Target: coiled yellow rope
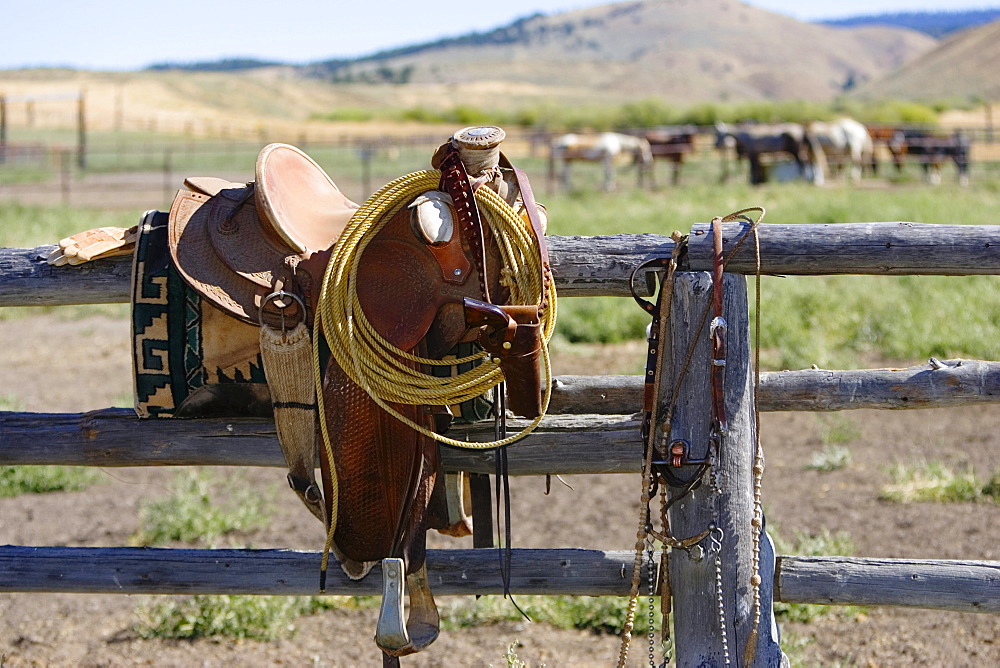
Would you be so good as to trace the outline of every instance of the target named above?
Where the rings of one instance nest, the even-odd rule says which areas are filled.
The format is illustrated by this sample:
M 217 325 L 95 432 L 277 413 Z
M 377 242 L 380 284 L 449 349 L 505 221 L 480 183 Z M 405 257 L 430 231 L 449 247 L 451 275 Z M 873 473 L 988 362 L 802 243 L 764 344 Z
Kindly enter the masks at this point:
M 541 421 L 541 415 L 519 433 L 498 441 L 482 442 L 461 441 L 438 434 L 408 419 L 390 406 L 388 402 L 415 405 L 453 405 L 479 397 L 504 380 L 498 364 L 488 359 L 471 370 L 453 377 L 439 377 L 423 373 L 412 365 L 451 366 L 489 357 L 485 352 L 457 360 L 442 361 L 418 357 L 395 347 L 376 332 L 361 309 L 356 290 L 358 266 L 367 244 L 396 213 L 417 195 L 438 188 L 440 171 L 425 170 L 400 177 L 378 191 L 354 214 L 334 248 L 321 288 L 315 322 L 314 355 L 317 387 L 321 387 L 319 363 L 319 337 L 323 336 L 332 353 L 349 377 L 367 392 L 380 407 L 415 430 L 442 443 L 462 448 L 485 449 L 510 444 L 534 430 Z M 551 393 L 551 371 L 547 344 L 554 330 L 556 312 L 554 291 L 550 271 L 543 276 L 537 242 L 529 225 L 496 193 L 486 188 L 478 188 L 476 198 L 484 221 L 491 227 L 498 242 L 504 266 L 502 281 L 510 290 L 512 304 L 540 303 L 544 280 L 548 282 L 549 297 L 542 323 L 542 359 L 545 367 L 546 385 L 542 414 L 547 409 Z M 324 415 L 322 398 L 319 392 L 320 415 Z M 330 439 L 324 427 L 324 441 Z
M 541 355 L 545 369 L 545 389 L 542 414 L 518 434 L 493 442 L 467 442 L 445 437 L 411 421 L 392 408 L 387 402 L 418 405 L 452 405 L 481 396 L 504 380 L 498 364 L 488 360 L 469 371 L 450 378 L 441 378 L 418 372 L 407 361 L 429 366 L 456 365 L 488 357 L 485 351 L 469 357 L 445 362 L 417 357 L 392 345 L 377 333 L 365 317 L 356 295 L 358 263 L 369 241 L 404 206 L 420 193 L 438 189 L 441 173 L 436 170 L 427 170 L 402 176 L 377 191 L 353 215 L 334 248 L 322 284 L 314 325 L 313 346 L 313 368 L 322 439 L 327 457 L 331 488 L 327 534 L 320 570 L 325 574 L 337 524 L 339 500 L 331 437 L 326 423 L 320 362 L 320 336 L 324 339 L 341 367 L 382 409 L 421 433 L 444 444 L 465 448 L 486 449 L 511 444 L 536 428 L 547 410 L 551 395 L 551 368 L 547 344 L 554 330 L 556 315 L 556 297 L 550 270 L 541 271 L 538 242 L 529 226 L 496 193 L 484 187 L 476 190 L 476 199 L 483 217 L 498 240 L 503 261 L 502 282 L 510 289 L 512 304 L 540 303 L 544 286 L 548 291 L 547 306 L 543 314 Z

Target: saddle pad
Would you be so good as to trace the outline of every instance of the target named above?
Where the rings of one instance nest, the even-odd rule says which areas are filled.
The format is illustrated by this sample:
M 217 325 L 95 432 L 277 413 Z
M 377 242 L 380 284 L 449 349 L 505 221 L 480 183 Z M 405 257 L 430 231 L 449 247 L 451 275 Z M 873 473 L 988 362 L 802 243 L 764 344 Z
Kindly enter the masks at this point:
M 135 410 L 140 417 L 271 416 L 270 397 L 260 354 L 258 328 L 234 318 L 215 307 L 188 285 L 173 265 L 168 248 L 168 212 L 153 211 L 147 214 L 139 226 L 133 265 L 132 294 L 132 325 Z M 473 422 L 491 416 L 492 402 L 487 398 L 478 398 L 452 408 L 458 422 Z M 474 351 L 474 344 L 460 344 L 448 357 L 466 357 Z M 434 367 L 435 374 L 450 375 L 467 370 L 471 363 L 460 367 Z
M 236 320 L 208 303 L 186 284 L 172 264 L 168 247 L 168 216 L 167 212 L 151 211 L 140 223 L 133 265 L 132 300 L 132 322 L 135 410 L 140 417 L 270 416 L 270 400 L 260 356 L 257 327 Z

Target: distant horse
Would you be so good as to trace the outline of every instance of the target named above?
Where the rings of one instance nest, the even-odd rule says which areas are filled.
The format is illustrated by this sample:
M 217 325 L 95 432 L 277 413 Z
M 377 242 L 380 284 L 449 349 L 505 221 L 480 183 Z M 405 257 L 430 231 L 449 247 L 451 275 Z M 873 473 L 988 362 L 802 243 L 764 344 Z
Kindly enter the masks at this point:
M 650 144 L 654 159 L 669 160 L 672 164 L 671 184 L 675 186 L 679 184 L 680 178 L 680 171 L 686 155 L 693 152 L 695 148 L 696 129 L 688 126 L 674 128 L 659 128 L 645 132 L 645 138 Z
M 624 134 L 607 132 L 596 135 L 567 134 L 555 139 L 550 146 L 550 180 L 554 180 L 556 173 L 560 174 L 563 189 L 569 190 L 569 166 L 571 162 L 580 161 L 601 162 L 604 166 L 604 190 L 610 192 L 616 189 L 615 172 L 615 164 L 625 158 L 631 158 L 632 164 L 638 167 L 638 178 L 641 186 L 646 172 L 652 168 L 653 156 L 650 144 L 646 139 Z
M 898 135 L 899 130 L 895 126 L 889 125 L 868 125 L 867 129 L 875 147 L 884 146 L 889 153 L 895 166 L 897 173 L 901 172 L 903 168 L 903 161 L 904 149 L 902 140 L 900 135 Z M 878 174 L 878 169 L 879 165 L 877 155 L 873 154 L 871 161 L 871 167 L 873 174 Z
M 768 124 L 743 124 L 733 127 L 719 122 L 716 126 L 716 148 L 721 150 L 734 149 L 738 158 L 746 158 L 750 166 L 750 183 L 756 185 L 767 181 L 767 173 L 764 160 L 765 156 L 788 155 L 795 161 L 800 177 L 813 179 L 813 164 L 817 159 L 821 159 L 822 151 L 818 144 L 807 136 L 804 126 L 794 123 Z
M 866 126 L 859 122 L 845 117 L 831 122 L 815 121 L 806 124 L 806 132 L 811 139 L 817 142 L 823 151 L 823 158 L 814 164 L 815 173 L 813 179 L 814 183 L 821 186 L 825 179 L 824 168 L 828 163 L 835 172 L 846 166 L 848 179 L 855 182 L 861 179 L 863 167 L 871 164 L 874 151 L 874 144 Z
M 964 186 L 968 185 L 969 155 L 971 142 L 965 134 L 957 132 L 950 136 L 945 136 L 917 130 L 901 129 L 896 131 L 892 141 L 903 155 L 913 157 L 921 163 L 928 183 L 936 185 L 941 182 L 940 167 L 949 158 L 956 166 L 959 183 Z

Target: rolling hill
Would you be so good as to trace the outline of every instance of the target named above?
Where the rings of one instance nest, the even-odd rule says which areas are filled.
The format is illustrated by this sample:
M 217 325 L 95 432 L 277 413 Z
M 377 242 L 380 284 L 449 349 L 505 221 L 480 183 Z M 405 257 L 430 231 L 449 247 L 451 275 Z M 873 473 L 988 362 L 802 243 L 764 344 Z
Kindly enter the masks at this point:
M 837 28 L 807 23 L 731 0 L 648 0 L 641 2 L 620 2 L 551 16 L 535 15 L 489 32 L 403 48 L 352 61 L 336 60 L 306 67 L 306 75 L 341 82 L 379 82 L 459 86 L 470 81 L 490 81 L 543 86 L 554 92 L 586 89 L 626 99 L 657 95 L 681 102 L 774 99 L 828 100 L 863 82 L 879 78 L 936 46 L 933 38 L 909 29 L 880 26 Z
M 864 98 L 877 98 L 892 97 L 917 100 L 973 100 L 990 101 L 1000 99 L 1000 21 L 953 34 L 936 48 L 924 54 L 878 81 L 869 83 L 859 88 L 857 95 Z

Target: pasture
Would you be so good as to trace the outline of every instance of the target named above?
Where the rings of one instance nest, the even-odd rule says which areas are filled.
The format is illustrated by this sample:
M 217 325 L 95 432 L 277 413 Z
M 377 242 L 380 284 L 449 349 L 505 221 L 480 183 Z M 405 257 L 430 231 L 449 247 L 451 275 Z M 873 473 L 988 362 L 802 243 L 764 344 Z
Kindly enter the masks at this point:
M 860 555 L 996 559 L 997 506 L 986 496 L 947 505 L 879 501 L 883 486 L 895 479 L 889 465 L 944 460 L 984 481 L 1000 467 L 995 438 L 998 411 L 988 406 L 949 411 L 857 412 L 834 416 L 767 414 L 762 429 L 769 466 L 763 489 L 769 525 L 779 538 L 779 552 L 806 554 L 808 542 L 821 543 L 817 553 L 856 551 Z M 764 277 L 761 317 L 764 368 L 863 368 L 883 363 L 916 364 L 930 356 L 999 359 L 1000 294 L 994 277 L 846 277 Z M 583 168 L 576 191 L 556 194 L 536 185 L 549 214 L 549 234 L 669 233 L 751 205 L 765 206 L 768 224 L 886 221 L 989 225 L 1000 201 L 1000 186 L 981 178 L 965 189 L 948 182 L 931 189 L 917 177 L 865 187 L 778 183 L 752 188 L 742 180 L 721 184 L 686 177 L 681 186 L 648 191 L 633 190 L 626 172 L 616 194 L 588 187 Z M 355 648 L 331 649 L 331 637 L 358 638 L 371 627 L 372 610 L 345 602 L 339 609 L 296 621 L 297 640 L 258 641 L 141 639 L 131 607 L 122 597 L 18 596 L 4 597 L 0 641 L 10 665 L 93 660 L 116 665 L 151 658 L 180 664 L 198 658 L 214 664 L 285 660 L 331 665 L 371 662 Z M 92 318 L 94 306 L 0 311 L 5 339 L 24 343 L 0 357 L 5 402 L 21 410 L 83 410 L 128 402 L 127 311 L 115 306 Z M 941 612 L 835 609 L 825 612 L 786 605 L 778 614 L 793 663 L 805 665 L 939 665 L 945 663 L 991 664 L 999 659 L 994 641 L 1000 627 L 994 617 Z M 96 532 L 103 544 L 121 544 L 134 533 L 142 499 L 167 494 L 171 476 L 168 471 L 124 470 L 88 491 L 3 501 L 0 510 L 7 517 L 0 543 L 86 544 Z M 580 476 L 572 491 L 555 484 L 552 497 L 543 496 L 537 479 L 515 481 L 514 540 L 519 547 L 563 545 L 628 549 L 634 534 L 634 510 L 619 499 L 632 497 L 632 476 Z M 429 652 L 406 662 L 425 666 L 462 657 L 471 663 L 499 663 L 512 642 L 520 659 L 552 665 L 609 665 L 616 641 L 613 637 L 512 621 L 508 610 L 491 614 L 489 599 L 479 608 L 449 611 L 456 627 L 472 619 L 479 625 L 447 634 Z M 554 373 L 638 373 L 643 364 L 641 339 L 648 317 L 628 299 L 603 298 L 560 300 Z M 29 247 L 98 225 L 131 225 L 150 204 L 133 210 L 0 205 L 0 246 Z M 284 492 L 268 488 L 281 475 L 267 470 L 250 472 L 247 484 L 264 491 L 272 506 L 268 528 L 234 532 L 235 543 L 315 549 L 319 534 Z M 813 453 L 836 446 L 853 453 L 835 466 L 812 467 Z M 568 625 L 607 631 L 617 623 L 616 613 L 604 611 Z M 542 158 L 520 160 L 536 183 L 543 182 Z M 45 613 L 64 615 L 63 632 L 38 623 Z M 532 613 L 542 620 L 555 604 L 540 600 Z M 85 622 L 97 611 L 104 615 L 97 628 Z M 337 167 L 316 156 L 339 183 Z M 600 355 L 594 345 L 608 343 L 611 354 Z M 403 158 L 384 156 L 387 165 Z M 435 547 L 455 546 L 440 539 Z

